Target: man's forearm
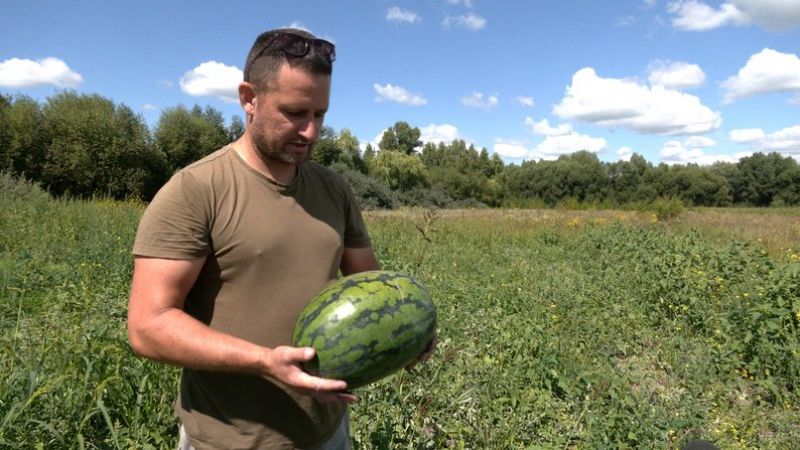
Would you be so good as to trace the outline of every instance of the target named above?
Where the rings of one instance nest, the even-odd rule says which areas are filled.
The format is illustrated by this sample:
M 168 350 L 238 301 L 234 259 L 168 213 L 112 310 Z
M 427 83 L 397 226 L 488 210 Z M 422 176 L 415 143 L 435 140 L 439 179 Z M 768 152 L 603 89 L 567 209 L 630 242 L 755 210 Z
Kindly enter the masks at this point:
M 177 308 L 169 308 L 140 322 L 144 325 L 129 328 L 129 337 L 133 350 L 138 354 L 147 358 L 180 366 L 199 369 L 248 373 L 260 375 L 266 375 L 266 360 L 269 349 L 215 330 L 209 327 Z

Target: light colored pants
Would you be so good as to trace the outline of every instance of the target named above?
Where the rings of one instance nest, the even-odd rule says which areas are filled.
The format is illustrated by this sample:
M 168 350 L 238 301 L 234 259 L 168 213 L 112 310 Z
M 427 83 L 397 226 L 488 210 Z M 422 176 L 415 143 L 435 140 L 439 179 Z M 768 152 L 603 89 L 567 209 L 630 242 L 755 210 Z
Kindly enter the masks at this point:
M 317 450 L 351 450 L 351 445 L 349 433 L 349 417 L 348 413 L 346 413 L 340 425 L 331 437 L 331 438 L 315 449 Z M 182 424 L 179 431 L 179 439 L 178 450 L 195 450 L 191 444 Z

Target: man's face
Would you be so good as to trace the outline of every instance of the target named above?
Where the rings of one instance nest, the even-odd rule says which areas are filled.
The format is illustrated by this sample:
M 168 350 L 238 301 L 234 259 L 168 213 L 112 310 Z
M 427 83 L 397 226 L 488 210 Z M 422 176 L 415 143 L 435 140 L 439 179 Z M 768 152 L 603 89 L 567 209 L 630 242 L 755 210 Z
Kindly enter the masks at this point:
M 329 102 L 331 79 L 330 75 L 314 75 L 300 69 L 294 69 L 284 64 L 270 83 L 270 89 L 257 95 L 255 108 L 251 124 L 252 130 L 251 135 L 257 151 L 263 159 L 286 164 L 300 164 L 310 156 L 313 145 L 320 133 Z

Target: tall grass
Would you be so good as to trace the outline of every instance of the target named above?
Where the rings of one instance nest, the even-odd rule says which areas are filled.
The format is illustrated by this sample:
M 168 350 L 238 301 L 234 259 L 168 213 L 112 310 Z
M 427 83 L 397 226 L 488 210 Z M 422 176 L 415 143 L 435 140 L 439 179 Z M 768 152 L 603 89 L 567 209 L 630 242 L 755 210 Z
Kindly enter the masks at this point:
M 691 438 L 713 439 L 723 448 L 793 448 L 800 439 L 798 324 L 800 320 L 800 263 L 777 257 L 745 232 L 731 237 L 713 234 L 716 211 L 686 212 L 666 223 L 650 212 L 531 210 L 415 211 L 366 214 L 377 253 L 383 267 L 413 274 L 429 286 L 439 311 L 440 344 L 432 360 L 411 372 L 401 373 L 357 392 L 361 399 L 351 411 L 355 448 L 678 448 Z M 131 202 L 54 200 L 35 186 L 0 177 L 0 363 L 0 448 L 174 448 L 178 426 L 172 410 L 177 391 L 177 369 L 136 358 L 128 348 L 124 322 L 131 267 L 130 247 L 143 205 Z
M 174 440 L 175 422 L 169 410 L 176 391 L 175 371 L 132 357 L 125 338 L 125 311 L 131 267 L 130 246 L 142 206 L 136 203 L 119 203 L 108 200 L 85 201 L 55 200 L 33 184 L 16 182 L 4 176 L 0 182 L 0 223 L 4 224 L 0 242 L 0 345 L 0 447 L 13 448 L 132 448 L 161 448 Z

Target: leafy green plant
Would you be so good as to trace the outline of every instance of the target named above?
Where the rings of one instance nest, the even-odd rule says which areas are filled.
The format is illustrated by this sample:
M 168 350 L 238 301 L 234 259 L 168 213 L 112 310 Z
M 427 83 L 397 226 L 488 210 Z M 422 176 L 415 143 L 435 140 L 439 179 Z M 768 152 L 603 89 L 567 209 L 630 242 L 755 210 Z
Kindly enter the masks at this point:
M 800 399 L 798 395 L 798 316 L 800 312 L 798 262 L 777 260 L 754 241 L 709 239 L 704 231 L 670 227 L 672 222 L 633 219 L 634 213 L 503 210 L 416 210 L 365 213 L 382 268 L 411 274 L 429 288 L 438 309 L 440 343 L 430 362 L 356 391 L 361 400 L 351 408 L 353 442 L 356 449 L 435 448 L 655 448 L 678 449 L 690 439 L 705 438 L 726 449 L 793 448 L 800 439 Z M 172 448 L 177 442 L 177 420 L 173 411 L 179 371 L 135 357 L 127 346 L 125 318 L 131 268 L 130 248 L 143 204 L 135 202 L 56 200 L 31 185 L 0 177 L 0 335 L 0 448 Z

